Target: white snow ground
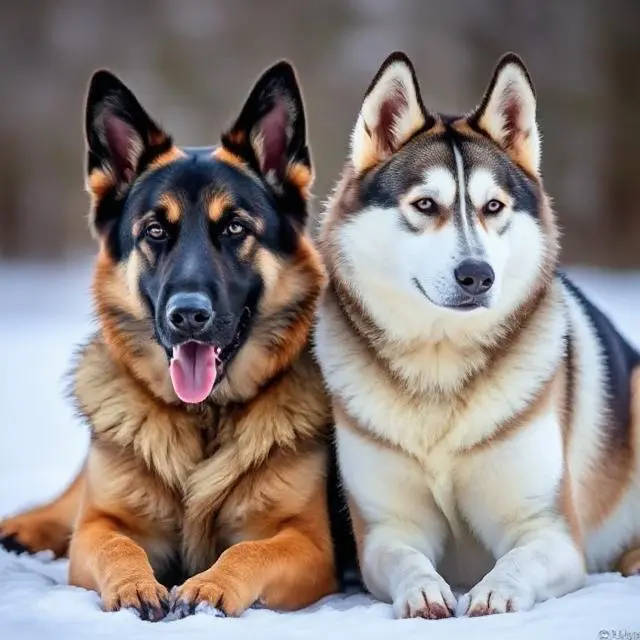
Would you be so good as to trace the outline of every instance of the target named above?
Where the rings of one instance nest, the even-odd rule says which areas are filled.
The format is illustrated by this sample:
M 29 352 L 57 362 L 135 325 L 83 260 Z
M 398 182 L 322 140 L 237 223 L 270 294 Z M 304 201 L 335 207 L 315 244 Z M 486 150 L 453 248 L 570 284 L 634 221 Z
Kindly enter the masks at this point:
M 288 615 L 253 609 L 240 619 L 222 619 L 203 613 L 178 621 L 155 623 L 141 622 L 132 612 L 103 613 L 96 594 L 66 585 L 66 561 L 51 561 L 46 553 L 37 558 L 13 555 L 0 550 L 0 640 L 100 638 L 138 639 L 179 637 L 225 640 L 256 638 L 284 640 L 291 638 L 368 638 L 426 638 L 436 640 L 466 636 L 482 640 L 560 638 L 567 640 L 640 639 L 640 578 L 624 579 L 614 574 L 592 576 L 584 589 L 566 597 L 539 605 L 531 612 L 481 618 L 438 621 L 393 621 L 390 607 L 361 596 L 331 598 L 303 612 Z M 63 396 L 63 378 L 75 343 L 90 331 L 88 289 L 91 264 L 79 260 L 64 267 L 0 265 L 0 405 L 0 518 L 55 495 L 71 478 L 82 459 L 87 442 L 86 430 L 78 424 Z M 619 274 L 573 269 L 577 282 L 614 317 L 623 332 L 640 347 L 640 274 Z

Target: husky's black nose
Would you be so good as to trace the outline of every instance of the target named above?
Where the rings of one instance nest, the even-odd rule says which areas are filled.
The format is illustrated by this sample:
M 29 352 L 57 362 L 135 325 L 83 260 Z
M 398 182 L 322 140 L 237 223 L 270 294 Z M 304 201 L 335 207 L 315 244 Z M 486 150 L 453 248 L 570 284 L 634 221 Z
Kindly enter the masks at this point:
M 492 286 L 495 280 L 495 274 L 492 268 L 487 262 L 470 259 L 462 261 L 455 269 L 454 273 L 457 283 L 465 293 L 475 296 L 486 293 Z
M 211 302 L 207 296 L 199 293 L 180 293 L 172 295 L 167 304 L 166 310 L 167 324 L 178 338 L 196 338 L 207 330 L 212 323 L 214 315 Z

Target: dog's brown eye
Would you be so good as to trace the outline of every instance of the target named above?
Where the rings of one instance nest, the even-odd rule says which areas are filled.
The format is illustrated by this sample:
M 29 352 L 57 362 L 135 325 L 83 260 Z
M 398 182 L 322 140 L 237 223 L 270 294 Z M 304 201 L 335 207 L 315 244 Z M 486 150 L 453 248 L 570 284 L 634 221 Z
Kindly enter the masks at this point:
M 166 231 L 163 228 L 158 222 L 152 222 L 146 226 L 145 231 L 145 235 L 152 240 L 159 241 L 166 239 L 167 235 Z
M 236 236 L 243 234 L 246 231 L 243 225 L 237 222 L 232 222 L 226 227 L 225 232 L 226 234 Z
M 412 205 L 415 209 L 421 213 L 427 214 L 431 215 L 437 213 L 437 206 L 435 202 L 432 198 L 420 198 L 412 203 Z
M 496 215 L 501 212 L 504 208 L 504 204 L 498 200 L 494 199 L 488 201 L 484 207 L 485 214 Z

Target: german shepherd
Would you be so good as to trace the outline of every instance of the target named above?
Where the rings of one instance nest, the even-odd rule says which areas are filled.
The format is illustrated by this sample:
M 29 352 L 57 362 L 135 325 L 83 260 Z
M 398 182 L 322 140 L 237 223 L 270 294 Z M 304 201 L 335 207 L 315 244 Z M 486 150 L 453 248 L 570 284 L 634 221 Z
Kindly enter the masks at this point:
M 558 227 L 541 179 L 540 148 L 534 87 L 523 62 L 513 53 L 502 57 L 479 107 L 468 115 L 451 117 L 426 110 L 414 69 L 406 55 L 396 52 L 385 61 L 366 94 L 353 134 L 349 160 L 320 225 L 320 247 L 331 282 L 320 305 L 315 347 L 334 402 L 339 463 L 348 496 L 365 584 L 377 598 L 392 602 L 398 617 L 444 618 L 454 614 L 478 615 L 530 609 L 535 603 L 573 591 L 582 585 L 587 571 L 619 569 L 626 575 L 640 570 L 640 355 L 619 335 L 609 320 L 558 270 Z M 456 602 L 450 584 L 471 589 Z
M 73 374 L 72 393 L 80 413 L 89 425 L 92 441 L 84 469 L 57 501 L 0 523 L 0 533 L 7 547 L 70 553 L 69 583 L 98 591 L 107 611 L 133 607 L 144 619 L 159 620 L 170 610 L 178 616 L 192 613 L 200 602 L 215 606 L 224 614 L 237 616 L 254 603 L 285 610 L 299 609 L 338 589 L 334 532 L 348 531 L 329 515 L 337 497 L 326 490 L 336 486 L 331 464 L 331 410 L 321 377 L 308 346 L 317 301 L 327 276 L 305 230 L 312 171 L 302 98 L 293 68 L 282 61 L 265 72 L 254 87 L 233 126 L 223 134 L 218 148 L 178 148 L 121 81 L 104 69 L 92 75 L 86 103 L 87 185 L 92 202 L 90 222 L 99 245 L 92 290 L 100 330 L 80 351 Z M 166 586 L 180 585 L 171 598 Z

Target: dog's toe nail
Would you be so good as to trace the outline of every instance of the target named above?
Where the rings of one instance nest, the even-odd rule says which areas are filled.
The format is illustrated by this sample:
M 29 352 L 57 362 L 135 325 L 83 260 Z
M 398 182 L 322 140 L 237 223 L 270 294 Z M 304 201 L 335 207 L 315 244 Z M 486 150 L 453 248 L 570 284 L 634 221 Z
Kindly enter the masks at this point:
M 183 618 L 193 614 L 195 610 L 195 606 L 194 606 L 182 598 L 179 598 L 174 601 L 172 605 L 171 610 L 174 615 L 179 618 Z
M 29 548 L 17 540 L 15 534 L 9 534 L 7 535 L 0 535 L 0 547 L 3 547 L 7 551 L 19 554 L 22 553 L 29 553 Z

